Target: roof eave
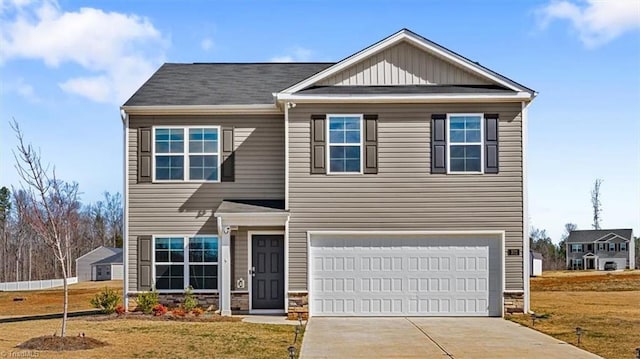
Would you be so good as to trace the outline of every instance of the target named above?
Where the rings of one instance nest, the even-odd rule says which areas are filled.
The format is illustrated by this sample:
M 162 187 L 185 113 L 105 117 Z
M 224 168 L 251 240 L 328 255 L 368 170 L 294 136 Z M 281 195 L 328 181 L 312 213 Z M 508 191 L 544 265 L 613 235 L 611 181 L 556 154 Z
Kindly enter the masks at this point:
M 527 102 L 532 101 L 532 95 L 527 92 L 519 92 L 511 94 L 428 94 L 380 95 L 300 95 L 284 93 L 279 93 L 276 97 L 278 102 L 290 101 L 300 103 L 431 103 L 454 102 Z
M 130 115 L 186 115 L 209 114 L 282 114 L 282 109 L 273 103 L 271 104 L 249 104 L 227 105 L 163 105 L 141 106 L 129 105 L 121 106 L 121 110 Z

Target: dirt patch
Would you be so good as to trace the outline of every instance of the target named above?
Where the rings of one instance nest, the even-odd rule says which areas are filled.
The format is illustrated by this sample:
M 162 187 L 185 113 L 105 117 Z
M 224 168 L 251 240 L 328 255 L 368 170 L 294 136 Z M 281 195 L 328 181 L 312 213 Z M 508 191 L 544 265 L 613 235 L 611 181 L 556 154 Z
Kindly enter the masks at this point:
M 18 348 L 23 349 L 49 351 L 68 351 L 85 350 L 103 347 L 109 344 L 93 338 L 81 336 L 75 337 L 65 336 L 67 337 L 51 336 L 42 336 L 40 337 L 32 338 L 23 343 L 16 346 Z

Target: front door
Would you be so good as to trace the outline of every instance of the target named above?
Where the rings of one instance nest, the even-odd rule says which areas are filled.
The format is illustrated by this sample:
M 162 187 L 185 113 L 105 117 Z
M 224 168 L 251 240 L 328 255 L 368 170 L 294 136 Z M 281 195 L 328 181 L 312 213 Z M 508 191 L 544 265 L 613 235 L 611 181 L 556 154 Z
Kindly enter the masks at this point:
M 252 235 L 252 309 L 284 309 L 284 235 L 257 235 Z

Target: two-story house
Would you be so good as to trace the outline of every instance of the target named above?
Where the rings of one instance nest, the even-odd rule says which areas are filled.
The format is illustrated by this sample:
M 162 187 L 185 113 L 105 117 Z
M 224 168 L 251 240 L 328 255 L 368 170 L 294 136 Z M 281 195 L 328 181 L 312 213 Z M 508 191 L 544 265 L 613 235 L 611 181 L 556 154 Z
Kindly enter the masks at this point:
M 125 149 L 125 297 L 128 302 L 142 291 L 157 290 L 164 301 L 178 300 L 190 285 L 201 302 L 217 306 L 223 315 L 235 313 L 281 313 L 326 316 L 501 316 L 506 311 L 526 311 L 528 302 L 529 254 L 527 229 L 526 140 L 527 109 L 536 92 L 448 49 L 404 29 L 336 63 L 222 63 L 164 64 L 122 107 Z
M 579 230 L 571 231 L 565 242 L 566 250 L 566 261 L 568 269 L 577 270 L 609 270 L 616 269 L 635 268 L 635 250 L 632 232 L 632 229 L 606 229 L 602 230 Z

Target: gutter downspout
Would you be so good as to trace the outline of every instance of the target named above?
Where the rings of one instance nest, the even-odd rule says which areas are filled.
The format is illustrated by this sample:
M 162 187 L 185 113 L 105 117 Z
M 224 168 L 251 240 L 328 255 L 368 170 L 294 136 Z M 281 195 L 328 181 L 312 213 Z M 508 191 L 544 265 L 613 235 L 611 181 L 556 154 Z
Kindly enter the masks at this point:
M 121 109 L 121 118 L 123 122 L 123 142 L 124 146 L 123 151 L 123 155 L 124 159 L 123 164 L 123 186 L 124 190 L 123 201 L 123 249 L 123 303 L 126 311 L 128 311 L 129 305 L 129 297 L 128 293 L 129 281 L 129 262 L 128 248 L 129 238 L 129 185 L 128 176 L 129 158 L 128 154 L 129 146 L 129 115 L 125 110 Z

